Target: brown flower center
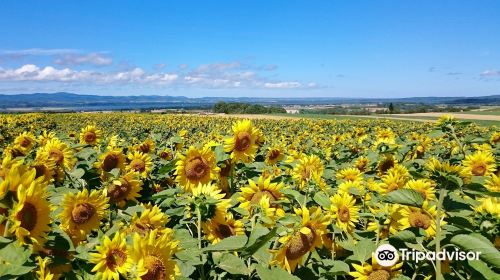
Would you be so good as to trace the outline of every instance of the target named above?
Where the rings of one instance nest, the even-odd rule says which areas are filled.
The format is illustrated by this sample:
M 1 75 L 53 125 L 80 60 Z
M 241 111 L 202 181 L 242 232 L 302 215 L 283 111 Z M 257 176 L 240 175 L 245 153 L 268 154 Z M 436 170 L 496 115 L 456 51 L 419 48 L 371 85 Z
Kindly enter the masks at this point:
M 245 151 L 250 147 L 251 141 L 251 137 L 249 133 L 244 131 L 243 132 L 239 132 L 236 137 L 235 145 L 235 149 L 240 152 Z
M 35 206 L 30 203 L 25 202 L 27 203 L 24 203 L 23 207 L 17 214 L 15 218 L 21 222 L 21 227 L 29 231 L 31 231 L 35 228 L 37 221 L 37 210 Z
M 420 228 L 427 229 L 430 227 L 431 223 L 431 218 L 426 214 L 419 211 L 418 211 L 410 214 L 409 218 L 409 222 L 412 227 L 416 227 Z
M 72 211 L 72 218 L 73 222 L 80 225 L 85 223 L 89 221 L 92 218 L 96 211 L 94 207 L 94 206 L 89 203 L 80 203 L 75 206 Z
M 338 211 L 338 216 L 341 222 L 346 223 L 348 223 L 350 219 L 350 213 L 348 207 L 344 206 L 341 206 Z
M 384 173 L 391 168 L 394 167 L 394 161 L 391 159 L 384 159 L 379 165 L 379 171 L 382 173 Z
M 107 253 L 106 258 L 106 266 L 112 270 L 113 271 L 115 271 L 115 268 L 121 266 L 125 263 L 127 256 L 126 252 L 123 251 L 119 249 L 112 249 Z
M 54 148 L 52 149 L 51 149 L 49 153 L 50 157 L 51 158 L 58 164 L 62 164 L 64 160 L 64 155 L 62 151 L 58 149 Z
M 164 280 L 167 278 L 165 269 L 166 270 L 165 266 L 162 261 L 158 257 L 150 255 L 149 255 L 147 256 L 146 256 L 144 261 L 144 265 L 147 270 L 147 273 L 141 277 L 141 279 L 146 280 Z
M 278 150 L 271 150 L 268 157 L 270 161 L 271 160 L 272 161 L 278 158 L 281 154 L 282 153 Z
M 252 196 L 251 200 L 252 204 L 259 204 L 261 199 L 264 197 L 268 197 L 269 199 L 270 205 L 273 205 L 273 202 L 276 201 L 276 198 L 273 193 L 268 190 L 263 190 L 258 192 L 257 192 Z
M 20 146 L 25 147 L 29 147 L 31 144 L 31 140 L 29 138 L 25 137 L 24 137 L 21 142 L 20 145 Z
M 109 172 L 113 169 L 117 167 L 118 167 L 119 159 L 118 155 L 111 153 L 112 154 L 108 154 L 104 159 L 102 165 L 102 169 L 107 172 Z
M 368 276 L 368 280 L 389 280 L 391 277 L 389 272 L 385 270 L 373 270 Z
M 115 184 L 111 185 L 108 191 L 108 195 L 113 202 L 118 202 L 124 200 L 130 192 L 131 188 L 131 186 L 129 182 L 125 179 L 121 179 L 120 182 L 122 184 Z
M 475 164 L 471 171 L 473 175 L 478 176 L 484 176 L 487 170 L 487 166 L 486 165 L 482 163 Z
M 36 173 L 35 178 L 40 178 L 38 177 L 44 176 L 47 170 L 48 169 L 44 166 L 46 165 L 39 164 L 41 165 L 36 165 L 32 167 L 35 169 Z
M 160 157 L 165 160 L 170 160 L 172 157 L 171 153 L 169 152 L 164 151 L 160 153 Z
M 307 235 L 300 232 L 295 233 L 287 243 L 286 255 L 287 259 L 291 260 L 295 260 L 299 258 L 308 252 L 312 248 L 315 237 L 315 233 L 312 231 Z
M 207 163 L 204 158 L 203 158 L 199 156 L 190 160 L 186 163 L 185 170 L 186 177 L 190 180 L 199 180 L 209 173 L 209 167 Z
M 130 164 L 132 169 L 135 171 L 142 172 L 144 172 L 146 168 L 145 162 L 141 159 L 134 159 Z
M 221 239 L 226 238 L 235 235 L 235 231 L 234 228 L 228 225 L 223 224 L 219 224 L 216 230 L 219 236 L 223 238 Z
M 84 141 L 89 144 L 93 144 L 96 140 L 96 138 L 97 138 L 95 133 L 90 131 L 84 134 Z
M 151 147 L 146 143 L 144 143 L 139 146 L 139 150 L 144 153 L 149 153 L 151 149 Z

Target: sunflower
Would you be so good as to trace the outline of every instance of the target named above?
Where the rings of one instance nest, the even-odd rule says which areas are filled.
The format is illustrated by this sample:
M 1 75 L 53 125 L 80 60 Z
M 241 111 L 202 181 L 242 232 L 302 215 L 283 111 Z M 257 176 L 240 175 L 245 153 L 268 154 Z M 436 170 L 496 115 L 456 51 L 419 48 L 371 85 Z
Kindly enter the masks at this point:
M 434 236 L 436 232 L 436 216 L 437 212 L 435 204 L 431 206 L 427 200 L 425 200 L 421 208 L 415 207 L 406 207 L 402 209 L 401 213 L 403 217 L 401 224 L 403 225 L 403 229 L 410 228 L 420 228 L 424 230 L 427 238 L 430 238 Z M 445 224 L 444 219 L 441 223 L 441 226 Z
M 318 156 L 314 155 L 306 156 L 308 155 L 303 155 L 300 159 L 298 163 L 295 167 L 292 172 L 292 176 L 299 185 L 301 189 L 311 180 L 318 182 L 320 181 L 322 174 L 323 176 L 324 167 L 321 160 Z
M 461 167 L 457 165 L 453 165 L 448 162 L 447 161 L 443 162 L 435 157 L 430 157 L 432 158 L 429 158 L 425 165 L 425 168 L 431 172 L 434 173 L 442 172 L 452 174 L 458 175 L 461 171 Z
M 142 235 L 147 235 L 150 231 L 155 230 L 163 230 L 169 220 L 169 217 L 161 211 L 161 209 L 156 205 L 146 204 L 142 204 L 144 209 L 139 216 L 136 211 L 132 217 L 128 232 L 133 232 L 138 233 Z
M 43 179 L 35 179 L 36 175 L 36 170 L 25 165 L 21 164 L 16 164 L 10 167 L 5 175 L 4 180 L 0 182 L 0 199 L 6 195 L 8 191 L 16 193 L 21 186 L 24 186 L 25 189 L 29 187 L 34 180 L 39 182 Z
M 149 155 L 140 152 L 134 151 L 136 152 L 130 153 L 128 155 L 129 163 L 126 167 L 127 172 L 128 171 L 134 171 L 138 173 L 144 178 L 146 178 L 151 170 L 151 168 L 153 164 Z
M 370 209 L 371 213 L 377 216 L 383 215 L 384 219 L 380 220 L 376 219 L 373 221 L 369 221 L 367 229 L 368 231 L 372 231 L 379 234 L 379 236 L 383 239 L 387 238 L 389 235 L 399 233 L 404 227 L 401 223 L 402 217 L 402 206 L 395 204 L 383 204 L 382 208 L 374 209 Z
M 225 139 L 224 150 L 231 153 L 230 157 L 236 161 L 241 161 L 247 163 L 253 161 L 253 160 L 258 148 L 258 144 L 256 142 L 259 132 L 259 130 L 255 128 L 250 120 L 243 120 L 235 123 L 232 128 L 233 136 Z
M 150 139 L 148 138 L 141 143 L 137 145 L 134 146 L 134 149 L 145 154 L 151 153 L 155 153 L 154 152 L 156 146 L 152 139 Z
M 46 257 L 44 258 L 37 256 L 36 259 L 38 264 L 38 268 L 36 271 L 36 279 L 41 280 L 51 280 L 55 279 L 54 274 L 51 273 L 48 267 L 50 260 L 50 259 Z
M 489 191 L 494 192 L 500 192 L 500 177 L 495 174 L 492 174 L 491 178 L 490 178 L 486 181 L 485 186 Z
M 243 222 L 240 220 L 236 220 L 231 213 L 227 213 L 223 222 L 218 221 L 214 219 L 211 220 L 202 224 L 202 227 L 207 239 L 213 244 L 219 243 L 222 239 L 232 236 L 241 235 L 245 235 L 245 230 Z
M 187 206 L 187 216 L 191 217 L 192 215 L 191 211 L 195 211 L 197 207 L 200 210 L 201 218 L 203 222 L 213 219 L 220 222 L 224 222 L 227 211 L 231 206 L 230 199 L 224 199 L 225 195 L 216 185 L 209 184 L 205 185 L 199 184 L 197 187 L 192 189 L 191 197 L 190 202 Z
M 23 132 L 15 138 L 14 142 L 15 146 L 20 148 L 23 152 L 25 154 L 33 149 L 34 146 L 36 142 L 35 136 L 31 133 L 27 132 Z
M 241 188 L 241 195 L 237 198 L 241 202 L 240 207 L 246 209 L 251 213 L 253 207 L 258 206 L 262 197 L 267 197 L 272 207 L 276 208 L 278 206 L 273 202 L 284 199 L 284 196 L 281 191 L 284 187 L 283 182 L 277 183 L 271 183 L 271 177 L 266 179 L 261 176 L 257 182 L 249 180 L 247 186 Z
M 110 202 L 118 204 L 118 206 L 123 207 L 127 201 L 133 201 L 137 202 L 137 198 L 140 196 L 139 193 L 141 191 L 142 187 L 141 188 L 142 182 L 138 178 L 138 174 L 134 172 L 129 172 L 116 180 L 113 180 L 108 186 L 106 190 L 106 195 L 110 198 Z
M 302 219 L 300 226 L 290 234 L 279 238 L 279 243 L 283 244 L 278 250 L 274 252 L 274 260 L 271 262 L 280 266 L 285 269 L 290 273 L 294 271 L 298 265 L 302 263 L 304 255 L 314 250 L 322 245 L 322 235 L 326 233 L 326 228 L 329 223 L 329 217 L 322 214 L 321 209 L 314 207 L 310 209 L 304 207 L 301 209 L 294 209 L 296 215 L 301 217 Z
M 387 155 L 377 163 L 378 174 L 381 175 L 385 174 L 388 170 L 392 168 L 397 164 L 397 160 L 395 159 L 393 155 Z
M 365 188 L 363 183 L 359 180 L 355 181 L 345 181 L 339 184 L 338 187 L 338 192 L 341 193 L 350 193 L 354 194 L 358 196 L 364 194 L 365 192 Z
M 54 176 L 55 171 L 56 167 L 54 162 L 45 160 L 35 159 L 31 164 L 31 168 L 35 169 L 36 173 L 35 174 L 35 178 L 42 178 L 43 181 L 49 183 L 47 182 L 51 182 Z
M 61 228 L 76 240 L 82 240 L 93 230 L 99 228 L 102 219 L 105 217 L 107 208 L 109 207 L 108 202 L 109 200 L 103 192 L 95 190 L 93 190 L 89 193 L 88 189 L 84 189 L 76 194 L 72 193 L 65 194 L 62 201 L 62 206 L 63 210 L 59 215 L 61 222 Z
M 375 257 L 372 257 L 372 264 L 366 263 L 362 265 L 353 264 L 354 271 L 348 273 L 356 280 L 385 280 L 394 279 L 401 274 L 401 268 L 403 264 L 402 262 L 396 264 L 390 267 L 385 267 L 380 265 L 376 262 Z
M 411 179 L 413 180 L 410 180 L 406 183 L 405 188 L 413 189 L 414 190 L 422 194 L 425 200 L 429 200 L 430 201 L 435 200 L 436 196 L 435 193 L 435 189 L 431 182 L 432 181 L 420 179 L 416 180 Z
M 179 159 L 176 164 L 176 181 L 186 190 L 190 190 L 201 184 L 207 184 L 212 180 L 216 179 L 219 171 L 219 169 L 216 164 L 216 160 L 215 155 L 209 145 L 205 145 L 200 151 L 193 146 L 190 146 L 185 156 L 179 153 Z
M 125 164 L 126 160 L 125 156 L 120 149 L 114 149 L 109 151 L 108 151 L 99 156 L 99 160 L 94 164 L 96 168 L 100 169 L 102 175 L 106 174 L 105 173 L 105 172 L 109 172 L 114 169 L 117 168 L 121 170 L 121 171 L 125 170 Z
M 264 226 L 269 227 L 273 227 L 276 221 L 276 220 L 280 218 L 285 216 L 285 211 L 281 208 L 276 207 L 275 205 L 271 205 L 270 200 L 268 196 L 262 196 L 259 203 L 258 207 L 254 207 L 254 209 L 257 208 L 257 210 L 260 216 L 260 220 Z
M 369 159 L 367 157 L 363 156 L 357 158 L 354 164 L 355 168 L 356 168 L 361 172 L 367 171 L 366 170 L 367 168 L 369 163 Z
M 125 234 L 121 233 L 116 233 L 112 239 L 105 235 L 103 240 L 102 245 L 97 245 L 96 248 L 97 253 L 90 253 L 90 262 L 95 265 L 91 272 L 96 272 L 96 278 L 106 280 L 119 280 L 121 274 L 124 277 L 132 266 L 132 262 L 127 249 Z
M 55 138 L 56 138 L 56 136 L 54 132 L 47 132 L 45 129 L 38 137 L 38 144 L 39 142 L 40 146 L 44 146 L 51 140 Z
M 355 205 L 357 200 L 349 194 L 344 192 L 345 193 L 338 193 L 331 197 L 330 196 L 331 206 L 330 211 L 337 227 L 346 232 L 352 232 L 359 220 L 359 207 Z
M 65 143 L 56 138 L 48 141 L 44 147 L 39 150 L 39 154 L 37 154 L 37 158 L 41 160 L 45 160 L 52 161 L 55 165 L 69 170 L 72 169 L 77 160 L 74 156 L 72 149 Z
M 474 153 L 467 155 L 462 162 L 463 168 L 461 174 L 463 177 L 468 178 L 472 176 L 488 176 L 495 171 L 496 167 L 495 160 L 493 154 L 486 152 L 478 151 Z
M 138 273 L 132 278 L 127 279 L 148 280 L 172 280 L 180 276 L 180 270 L 173 256 L 178 250 L 178 241 L 172 240 L 171 234 L 162 234 L 155 229 L 144 236 L 136 233 L 133 237 L 133 245 L 128 250 L 130 253 L 131 259 L 135 266 L 135 271 Z
M 490 139 L 490 143 L 493 145 L 497 145 L 496 144 L 500 143 L 500 132 L 495 132 L 491 135 Z
M 100 142 L 101 138 L 101 131 L 96 128 L 96 127 L 92 125 L 89 125 L 84 128 L 82 128 L 80 135 L 80 143 L 83 144 L 94 146 L 98 144 Z
M 269 165 L 274 165 L 278 163 L 279 161 L 283 160 L 284 156 L 283 148 L 280 146 L 272 146 L 274 147 L 269 147 L 266 154 L 265 163 Z
M 14 223 L 10 229 L 11 233 L 15 234 L 18 241 L 24 244 L 29 240 L 38 247 L 43 245 L 47 239 L 47 235 L 50 230 L 51 219 L 50 218 L 51 206 L 48 200 L 48 196 L 46 186 L 35 181 L 32 181 L 31 184 L 20 185 L 17 191 L 18 202 L 14 204 L 10 219 Z
M 481 213 L 491 214 L 491 215 L 500 219 L 500 199 L 499 199 L 495 197 L 490 197 L 488 198 L 480 199 L 481 204 L 474 209 L 476 212 Z
M 376 140 L 374 144 L 375 148 L 376 147 L 381 144 L 391 145 L 396 143 L 396 135 L 392 129 L 388 128 L 384 129 L 379 129 L 376 134 Z
M 340 170 L 336 175 L 337 180 L 342 181 L 351 181 L 349 182 L 359 181 L 363 179 L 363 176 L 359 169 L 355 168 L 347 168 Z

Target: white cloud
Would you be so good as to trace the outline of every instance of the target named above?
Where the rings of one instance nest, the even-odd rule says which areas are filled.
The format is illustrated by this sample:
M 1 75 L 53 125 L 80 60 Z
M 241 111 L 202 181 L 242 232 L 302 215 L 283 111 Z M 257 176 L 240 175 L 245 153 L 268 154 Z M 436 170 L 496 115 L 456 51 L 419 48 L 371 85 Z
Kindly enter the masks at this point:
M 26 64 L 16 68 L 0 68 L 0 82 L 53 82 L 65 84 L 106 85 L 112 84 L 121 85 L 131 85 L 136 84 L 155 86 L 175 87 L 214 88 L 249 88 L 283 89 L 314 88 L 318 86 L 314 83 L 303 84 L 296 81 L 278 81 L 259 75 L 258 72 L 246 69 L 239 69 L 239 63 L 218 63 L 216 64 L 206 64 L 187 72 L 180 70 L 176 72 L 167 73 L 158 70 L 150 72 L 137 67 L 131 69 L 114 71 L 84 70 L 73 69 L 68 67 L 62 68 L 51 66 L 40 67 L 34 64 Z
M 480 76 L 485 77 L 491 77 L 500 76 L 500 72 L 499 70 L 495 70 L 491 69 L 493 70 L 486 70 L 481 73 Z
M 54 63 L 61 65 L 71 66 L 72 65 L 79 65 L 88 64 L 98 66 L 105 66 L 113 64 L 113 59 L 106 55 L 101 53 L 97 53 L 93 52 L 94 53 L 82 54 L 76 54 L 72 53 L 63 55 L 55 59 Z
M 268 82 L 264 84 L 265 89 L 266 88 L 279 89 L 284 89 L 299 88 L 303 86 L 301 83 L 297 82 L 278 82 L 270 83 L 272 82 Z

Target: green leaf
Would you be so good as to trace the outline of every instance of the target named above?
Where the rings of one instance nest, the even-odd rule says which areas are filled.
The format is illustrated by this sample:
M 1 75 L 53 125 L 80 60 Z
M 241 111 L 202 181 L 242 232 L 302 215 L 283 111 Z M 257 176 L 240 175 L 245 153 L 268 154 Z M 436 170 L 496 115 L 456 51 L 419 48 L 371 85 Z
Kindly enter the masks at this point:
M 279 267 L 273 267 L 270 269 L 262 265 L 258 265 L 256 268 L 258 276 L 259 276 L 261 280 L 277 280 L 275 279 L 284 280 L 300 280 L 300 278 L 290 274 L 286 271 Z
M 177 189 L 167 189 L 165 190 L 164 190 L 151 196 L 151 199 L 156 200 L 154 199 L 166 198 L 171 197 L 175 195 L 177 191 Z
M 323 263 L 327 266 L 332 268 L 328 271 L 328 274 L 335 275 L 344 275 L 349 273 L 349 265 L 346 263 L 342 261 L 333 260 L 327 259 L 323 259 Z
M 372 241 L 368 239 L 363 239 L 357 243 L 354 248 L 353 253 L 353 258 L 358 261 L 362 263 L 364 262 L 371 257 L 373 252 L 375 252 L 376 248 L 376 244 Z
M 230 273 L 231 274 L 248 275 L 249 274 L 249 270 L 242 259 L 230 253 L 227 253 L 222 256 L 218 265 L 218 267 Z
M 204 251 L 232 251 L 240 249 L 244 247 L 248 240 L 247 236 L 243 235 L 238 235 L 222 239 L 219 243 L 211 245 L 205 248 Z
M 493 245 L 490 241 L 481 235 L 476 233 L 465 235 L 467 234 L 460 234 L 455 236 L 451 238 L 450 242 L 458 246 L 467 251 L 480 252 L 480 259 L 491 265 L 495 267 L 500 267 L 500 253 Z
M 248 256 L 252 255 L 263 246 L 271 239 L 276 236 L 277 228 L 277 227 L 274 228 L 270 231 L 266 228 L 260 225 L 257 225 L 254 230 L 251 234 L 247 244 L 242 254 L 242 256 Z
M 13 240 L 5 238 L 6 237 L 0 236 L 0 243 L 9 243 L 13 241 Z
M 390 203 L 394 203 L 411 206 L 420 207 L 421 207 L 424 201 L 424 198 L 422 194 L 414 190 L 410 189 L 401 189 L 390 192 L 382 198 L 386 202 Z
M 73 177 L 78 179 L 82 178 L 85 173 L 84 169 L 78 168 L 74 170 L 69 173 L 69 175 Z
M 331 202 L 327 195 L 326 194 L 322 192 L 319 192 L 314 195 L 313 200 L 322 207 L 326 209 L 329 209 L 331 204 Z
M 15 242 L 8 244 L 0 250 L 0 277 L 7 276 L 17 276 L 25 274 L 32 270 L 35 266 L 30 266 L 26 264 L 32 252 L 28 249 L 24 247 L 20 246 Z
M 469 260 L 468 263 L 472 268 L 478 272 L 486 279 L 498 279 L 499 275 L 491 270 L 483 261 L 477 260 Z

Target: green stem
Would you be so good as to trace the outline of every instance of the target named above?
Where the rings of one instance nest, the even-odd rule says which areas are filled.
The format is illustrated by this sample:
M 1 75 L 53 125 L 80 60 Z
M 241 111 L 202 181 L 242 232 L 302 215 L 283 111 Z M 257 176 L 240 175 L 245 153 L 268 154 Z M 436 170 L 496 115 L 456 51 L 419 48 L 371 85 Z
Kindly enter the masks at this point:
M 435 250 L 436 256 L 441 251 L 441 222 L 442 206 L 446 193 L 446 189 L 442 188 L 441 187 L 439 194 L 439 198 L 437 207 L 436 222 Z M 443 277 L 441 270 L 441 261 L 436 257 L 436 263 L 435 267 L 436 275 L 436 280 L 440 280 L 444 278 Z
M 196 207 L 197 213 L 197 230 L 198 246 L 201 252 L 202 247 L 201 230 L 201 212 L 198 206 Z M 205 279 L 204 263 L 201 266 L 201 279 Z M 203 261 L 202 256 L 201 254 L 200 257 L 201 261 Z
M 7 237 L 8 235 L 9 228 L 10 224 L 10 220 L 7 220 L 5 226 L 3 234 L 3 237 Z

